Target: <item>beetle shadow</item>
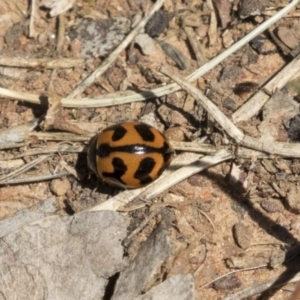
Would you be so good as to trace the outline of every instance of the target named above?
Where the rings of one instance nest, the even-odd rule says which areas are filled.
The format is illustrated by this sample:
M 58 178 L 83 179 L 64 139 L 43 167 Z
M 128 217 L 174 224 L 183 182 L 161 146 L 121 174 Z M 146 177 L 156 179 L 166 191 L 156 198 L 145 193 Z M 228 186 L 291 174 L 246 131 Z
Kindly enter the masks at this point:
M 187 124 L 189 124 L 195 128 L 201 128 L 203 121 L 202 121 L 198 119 L 193 115 L 189 112 L 186 111 L 179 107 L 176 107 L 174 104 L 166 102 L 163 104 L 167 107 L 172 111 L 176 111 L 182 115 L 187 121 Z M 165 123 L 165 120 L 161 119 L 163 118 L 158 115 L 159 118 L 162 123 Z M 176 120 L 172 120 L 172 123 L 173 121 L 176 125 Z M 178 123 L 177 125 L 179 125 Z
M 75 164 L 75 168 L 77 175 L 78 179 L 79 177 L 78 183 L 81 187 L 83 189 L 87 189 L 91 191 L 91 193 L 96 192 L 103 194 L 107 196 L 113 196 L 124 190 L 122 188 L 115 186 L 108 185 L 91 172 L 88 166 L 87 159 L 87 154 L 86 150 L 88 146 L 89 145 L 85 145 L 84 149 L 82 152 L 78 153 L 78 156 L 77 160 Z
M 278 224 L 269 218 L 256 208 L 252 204 L 247 193 L 247 192 L 241 184 L 236 184 L 236 188 L 228 185 L 228 181 L 224 177 L 210 170 L 206 170 L 200 173 L 213 182 L 217 183 L 222 192 L 231 198 L 234 206 L 238 206 L 243 210 L 248 213 L 252 220 L 257 223 L 259 227 L 269 234 L 287 245 L 290 245 L 290 248 L 286 250 L 284 260 L 282 265 L 286 267 L 285 271 L 281 274 L 267 290 L 261 293 L 257 298 L 258 300 L 270 299 L 281 287 L 285 283 L 292 279 L 300 270 L 300 242 L 283 226 Z

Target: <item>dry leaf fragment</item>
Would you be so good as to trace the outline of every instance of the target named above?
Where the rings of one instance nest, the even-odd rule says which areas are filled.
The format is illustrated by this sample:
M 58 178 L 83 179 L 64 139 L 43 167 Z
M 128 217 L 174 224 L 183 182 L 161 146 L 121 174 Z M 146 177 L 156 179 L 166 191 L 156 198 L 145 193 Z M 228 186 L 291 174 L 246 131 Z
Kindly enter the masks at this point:
M 150 36 L 154 38 L 154 37 L 158 37 L 165 29 L 169 24 L 170 20 L 173 18 L 174 14 L 175 13 L 166 13 L 162 11 L 157 11 L 152 17 L 147 24 L 145 28 L 145 32 Z
M 268 4 L 269 0 L 241 0 L 239 6 L 239 15 L 241 19 L 244 19 L 250 16 L 262 15 L 261 14 L 261 13 L 265 8 Z
M 53 17 L 57 16 L 62 13 L 72 8 L 76 1 L 77 0 L 42 0 L 41 5 L 51 9 L 50 14 L 51 17 Z
M 232 1 L 228 0 L 213 0 L 214 5 L 218 13 L 218 15 L 220 19 L 222 28 L 225 29 L 231 21 L 231 9 L 233 4 Z
M 142 34 L 137 35 L 135 39 L 135 43 L 138 44 L 142 51 L 144 55 L 151 55 L 155 54 L 155 47 L 153 39 L 147 34 L 144 33 Z
M 187 67 L 187 58 L 177 49 L 173 46 L 168 43 L 161 41 L 159 41 L 157 40 L 163 51 L 175 62 L 181 70 L 185 70 Z

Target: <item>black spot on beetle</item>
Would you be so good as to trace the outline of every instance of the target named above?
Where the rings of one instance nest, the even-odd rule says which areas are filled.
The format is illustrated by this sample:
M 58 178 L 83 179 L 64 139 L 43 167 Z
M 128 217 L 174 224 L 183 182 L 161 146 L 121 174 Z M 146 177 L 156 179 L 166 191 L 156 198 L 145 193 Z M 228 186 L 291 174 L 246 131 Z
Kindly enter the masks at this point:
M 142 124 L 139 124 L 134 126 L 136 130 L 143 140 L 143 141 L 147 141 L 152 142 L 155 140 L 155 136 L 151 130 L 151 127 L 149 125 L 140 123 Z
M 124 183 L 121 178 L 126 172 L 127 171 L 127 167 L 122 159 L 118 158 L 113 158 L 112 163 L 114 170 L 113 172 L 103 172 L 102 175 L 105 178 L 113 178 L 114 180 L 118 180 L 119 182 Z
M 121 139 L 126 135 L 127 131 L 125 128 L 119 125 L 117 125 L 114 129 L 114 134 L 113 132 L 112 139 L 113 141 L 117 141 Z
M 155 162 L 153 158 L 147 157 L 149 158 L 144 158 L 140 163 L 138 168 L 134 175 L 134 178 L 139 179 L 141 183 L 142 184 L 146 184 L 152 182 L 152 178 L 149 175 L 153 169 L 155 165 Z
M 97 149 L 96 154 L 97 152 L 97 156 L 104 158 L 104 157 L 108 157 L 114 150 L 109 144 L 105 143 L 102 144 L 101 143 Z

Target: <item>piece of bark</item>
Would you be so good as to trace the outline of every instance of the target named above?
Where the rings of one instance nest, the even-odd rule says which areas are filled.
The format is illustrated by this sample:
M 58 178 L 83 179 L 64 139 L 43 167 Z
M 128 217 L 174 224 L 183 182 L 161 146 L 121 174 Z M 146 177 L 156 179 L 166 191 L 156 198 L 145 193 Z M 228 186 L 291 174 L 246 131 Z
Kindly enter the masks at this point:
M 0 279 L 0 294 L 6 299 L 40 299 L 55 300 L 59 299 L 72 300 L 76 299 L 85 300 L 103 298 L 109 277 L 120 271 L 124 266 L 122 241 L 126 235 L 128 221 L 122 216 L 115 212 L 102 211 L 82 213 L 74 216 L 53 216 L 45 218 L 24 226 L 0 239 L 0 267 L 2 275 Z
M 155 300 L 153 299 L 168 300 L 170 299 L 175 300 L 191 300 L 195 299 L 195 292 L 194 279 L 192 274 L 183 275 L 179 274 L 169 278 L 165 281 L 149 290 L 148 292 L 143 295 L 138 296 L 135 300 Z
M 161 273 L 162 267 L 168 258 L 172 255 L 173 247 L 169 233 L 165 225 L 162 222 L 152 233 L 149 237 L 133 260 L 130 262 L 128 267 L 121 273 L 116 285 L 115 292 L 112 299 L 114 300 L 133 299 L 146 290 L 164 274 Z

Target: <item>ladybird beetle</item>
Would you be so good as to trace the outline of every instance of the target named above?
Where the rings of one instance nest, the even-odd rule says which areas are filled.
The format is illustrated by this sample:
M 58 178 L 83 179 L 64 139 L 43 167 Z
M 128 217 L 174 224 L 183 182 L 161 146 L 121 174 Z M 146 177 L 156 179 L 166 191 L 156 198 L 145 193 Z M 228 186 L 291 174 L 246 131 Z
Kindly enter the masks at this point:
M 169 165 L 174 155 L 174 151 L 172 147 L 165 137 L 155 128 L 144 123 L 138 122 L 125 122 L 108 127 L 91 139 L 88 148 L 88 164 L 90 169 L 99 177 L 107 183 L 127 188 L 138 188 L 146 185 L 156 180 Z

